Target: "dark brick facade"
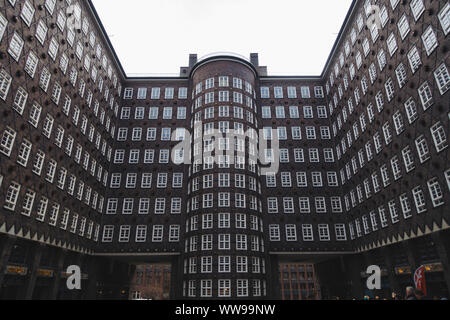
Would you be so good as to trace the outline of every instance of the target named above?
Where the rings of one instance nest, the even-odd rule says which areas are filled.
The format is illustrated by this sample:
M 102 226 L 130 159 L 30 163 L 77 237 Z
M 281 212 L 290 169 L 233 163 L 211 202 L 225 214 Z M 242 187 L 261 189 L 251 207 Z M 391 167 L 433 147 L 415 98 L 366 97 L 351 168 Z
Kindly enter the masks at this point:
M 0 298 L 129 298 L 129 281 L 137 263 L 171 263 L 171 298 L 203 299 L 222 298 L 254 299 L 283 297 L 279 280 L 280 264 L 315 262 L 321 298 L 362 296 L 367 265 L 377 264 L 384 270 L 383 290 L 377 293 L 387 295 L 411 283 L 411 274 L 419 265 L 426 265 L 431 288 L 435 295 L 447 295 L 450 284 L 448 235 L 450 175 L 448 164 L 448 91 L 450 84 L 448 69 L 449 4 L 445 1 L 386 1 L 354 1 L 321 77 L 270 77 L 255 53 L 248 59 L 235 55 L 189 56 L 189 66 L 180 68 L 180 78 L 129 78 L 125 74 L 91 2 L 72 2 L 68 12 L 68 1 L 0 1 L 0 212 Z M 73 264 L 82 266 L 84 276 L 82 292 L 67 292 L 63 270 Z M 272 154 L 279 164 L 272 176 L 264 158 Z M 221 160 L 208 166 L 208 145 L 217 145 L 211 156 Z M 173 163 L 172 156 L 184 145 L 181 164 Z M 219 158 L 219 151 L 234 151 L 241 153 Z M 71 19 L 82 22 L 72 29 Z

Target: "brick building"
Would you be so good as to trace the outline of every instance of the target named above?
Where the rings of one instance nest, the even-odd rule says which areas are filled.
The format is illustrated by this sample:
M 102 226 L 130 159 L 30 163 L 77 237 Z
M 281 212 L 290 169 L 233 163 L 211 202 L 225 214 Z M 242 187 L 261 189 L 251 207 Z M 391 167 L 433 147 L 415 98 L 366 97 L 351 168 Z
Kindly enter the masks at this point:
M 320 287 L 315 273 L 314 266 L 310 264 L 298 264 L 292 263 L 286 264 L 282 263 L 280 268 L 281 300 L 321 300 Z
M 138 265 L 136 269 L 130 285 L 130 299 L 135 300 L 167 300 L 170 295 L 170 290 L 171 268 L 170 264 L 148 264 L 146 265 Z
M 449 78 L 448 34 L 450 29 L 450 6 L 447 1 L 395 0 L 353 2 L 321 76 L 271 76 L 266 68 L 259 65 L 258 54 L 251 54 L 249 59 L 233 54 L 217 54 L 199 58 L 194 53 L 178 77 L 132 78 L 125 74 L 91 1 L 0 0 L 0 285 L 0 298 L 53 299 L 129 298 L 131 281 L 137 265 L 153 263 L 171 264 L 170 298 L 192 299 L 246 299 L 283 298 L 284 285 L 278 276 L 285 264 L 313 263 L 322 298 L 363 296 L 367 265 L 378 264 L 383 270 L 383 288 L 378 294 L 388 294 L 411 284 L 413 270 L 425 264 L 431 293 L 447 296 L 450 285 L 449 258 L 449 211 L 450 169 L 448 164 Z M 68 265 L 79 265 L 83 273 L 82 291 L 69 291 L 64 284 Z

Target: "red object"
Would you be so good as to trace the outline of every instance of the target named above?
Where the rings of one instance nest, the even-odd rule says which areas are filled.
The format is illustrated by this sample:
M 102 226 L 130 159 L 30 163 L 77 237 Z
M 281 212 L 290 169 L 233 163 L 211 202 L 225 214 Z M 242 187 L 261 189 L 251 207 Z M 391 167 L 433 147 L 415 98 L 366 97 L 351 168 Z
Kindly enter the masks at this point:
M 414 280 L 416 288 L 422 290 L 425 296 L 427 295 L 426 289 L 425 272 L 425 268 L 424 266 L 420 266 L 415 272 L 414 276 Z

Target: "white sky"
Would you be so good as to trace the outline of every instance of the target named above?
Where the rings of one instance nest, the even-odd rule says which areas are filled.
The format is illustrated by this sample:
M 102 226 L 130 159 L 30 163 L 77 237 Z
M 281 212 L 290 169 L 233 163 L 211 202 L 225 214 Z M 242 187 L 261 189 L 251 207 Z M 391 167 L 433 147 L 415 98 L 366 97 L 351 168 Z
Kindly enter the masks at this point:
M 204 55 L 216 52 L 234 52 L 248 57 L 251 52 L 259 53 L 260 65 L 268 66 L 269 75 L 320 75 L 350 6 L 352 0 L 126 0 L 92 0 L 122 64 L 127 74 L 169 74 L 178 75 L 180 66 L 188 66 L 188 55 L 195 52 L 199 58 Z

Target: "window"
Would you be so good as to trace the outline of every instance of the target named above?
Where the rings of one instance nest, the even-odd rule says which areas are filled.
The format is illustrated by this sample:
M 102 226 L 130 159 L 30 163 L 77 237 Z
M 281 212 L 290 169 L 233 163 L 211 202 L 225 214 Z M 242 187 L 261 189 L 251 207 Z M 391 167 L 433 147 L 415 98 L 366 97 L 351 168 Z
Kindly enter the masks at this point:
M 288 94 L 288 98 L 291 99 L 296 99 L 297 97 L 297 91 L 296 87 L 289 87 L 287 88 Z
M 390 179 L 389 177 L 387 165 L 383 165 L 380 170 L 383 182 L 384 187 L 387 187 L 390 183 Z
M 219 102 L 228 102 L 229 100 L 229 91 L 219 91 Z
M 319 239 L 321 241 L 330 241 L 330 239 L 329 226 L 326 224 L 320 224 L 318 225 Z
M 441 95 L 443 95 L 450 87 L 450 76 L 447 68 L 445 64 L 446 63 L 442 63 L 436 70 L 434 73 L 435 78 L 439 88 Z
M 178 89 L 178 99 L 187 99 L 187 89 L 188 88 L 182 87 Z
M 164 226 L 162 225 L 154 225 L 153 227 L 152 238 L 152 242 L 162 242 L 163 238 L 163 230 Z
M 323 87 L 319 86 L 315 86 L 317 87 L 314 87 L 315 97 L 318 98 L 323 98 L 324 96 Z
M 403 15 L 400 19 L 397 25 L 402 39 L 403 41 L 407 35 L 410 31 L 410 26 L 408 21 L 406 15 Z
M 246 257 L 241 256 L 237 256 L 236 259 L 236 269 L 237 273 L 247 273 L 248 271 L 248 258 Z
M 427 82 L 425 82 L 419 87 L 418 91 L 422 104 L 424 110 L 426 110 L 434 103 L 432 93 L 430 88 Z
M 420 17 L 424 11 L 425 9 L 423 2 L 423 0 L 412 0 L 410 4 L 411 10 L 413 13 L 415 21 L 417 21 Z
M 212 280 L 201 280 L 201 297 L 212 297 Z M 202 259 L 207 258 L 211 258 L 209 257 L 202 257 Z
M 310 91 L 309 87 L 303 86 L 301 88 L 301 94 L 302 98 L 307 99 L 311 98 Z
M 179 242 L 180 234 L 180 226 L 178 225 L 170 225 L 169 230 L 169 242 Z
M 15 32 L 11 40 L 8 52 L 13 58 L 15 60 L 18 62 L 24 45 L 24 42 L 22 38 Z
M 404 218 L 406 219 L 411 217 L 411 207 L 409 201 L 409 200 L 406 194 L 402 194 L 399 198 Z
M 409 172 L 415 169 L 414 161 L 414 157 L 413 159 L 411 148 L 408 146 L 402 150 L 402 154 L 406 171 Z
M 343 224 L 336 224 L 335 226 L 335 230 L 336 240 L 339 241 L 346 241 L 347 239 L 345 225 Z
M 229 77 L 225 76 L 221 76 L 220 78 L 219 76 L 219 87 L 228 87 L 229 85 Z
M 366 57 L 370 50 L 370 46 L 369 42 L 367 38 L 366 37 L 363 41 L 362 45 L 364 53 L 365 58 Z M 356 58 L 357 65 L 358 69 L 361 67 L 362 63 L 362 57 L 360 52 L 358 51 Z M 375 29 L 370 29 L 373 30 Z
M 444 204 L 443 197 L 443 193 L 438 180 L 437 178 L 432 178 L 434 179 L 429 180 L 427 184 L 428 184 L 428 187 L 431 199 L 434 207 L 437 207 L 443 204 Z
M 291 224 L 285 226 L 286 230 L 286 241 L 291 242 L 297 241 L 297 237 L 296 226 Z
M 310 205 L 309 198 L 307 197 L 300 197 L 299 199 L 300 213 L 310 213 Z
M 177 119 L 186 119 L 186 107 L 178 107 L 177 112 Z
M 43 151 L 39 150 L 38 149 L 33 165 L 33 170 L 32 168 L 33 173 L 34 173 L 39 176 L 41 175 L 42 170 L 45 158 L 45 154 Z
M 283 209 L 285 214 L 289 214 L 294 213 L 294 202 L 293 198 L 288 197 L 290 198 L 285 197 L 284 199 L 283 197 Z
M 5 209 L 10 211 L 14 211 L 16 206 L 17 201 L 21 187 L 19 184 L 13 181 L 9 187 L 8 190 L 6 194 L 4 207 Z
M 424 136 L 422 134 L 421 136 L 417 138 L 415 142 L 417 151 L 419 155 L 419 160 L 420 158 L 421 163 L 423 163 L 429 159 L 430 159 L 430 152 L 428 146 L 428 144 Z
M 65 15 L 63 10 L 61 10 L 58 15 L 57 20 L 57 24 L 59 28 L 61 31 L 62 33 L 64 30 L 67 19 Z M 87 34 L 87 30 L 86 29 L 85 34 Z
M 20 148 L 19 151 L 17 159 L 17 163 L 23 166 L 23 167 L 27 167 L 28 161 L 32 146 L 32 143 L 25 139 L 24 139 Z
M 140 141 L 142 136 L 142 128 L 133 128 L 132 135 L 132 141 Z
M 6 30 L 7 24 L 8 24 L 8 20 L 0 13 L 0 41 L 1 41 Z
M 238 78 L 233 78 L 233 87 L 238 89 L 242 89 L 242 80 Z
M 45 6 L 47 10 L 50 14 L 51 15 L 52 15 L 55 7 L 56 1 L 57 0 L 46 0 L 45 2 Z
M 151 98 L 152 100 L 156 100 L 160 99 L 160 88 L 152 88 L 151 93 Z
M 274 87 L 274 95 L 276 99 L 282 99 L 283 97 L 283 88 L 281 87 Z
M 46 197 L 42 197 L 39 203 L 37 210 L 36 220 L 42 222 L 45 220 L 45 216 L 47 211 L 48 204 L 48 200 Z
M 218 296 L 221 297 L 231 297 L 231 280 L 218 280 Z
M 52 59 L 54 61 L 56 60 L 57 52 L 58 54 L 59 45 L 55 37 L 52 37 L 51 42 L 50 40 L 48 52 L 49 55 Z
M 450 191 L 450 169 L 445 172 L 445 176 L 447 183 L 448 188 Z
M 137 107 L 135 110 L 135 119 L 141 120 L 144 119 L 145 108 L 143 107 Z M 122 111 L 124 111 L 123 109 Z
M 418 70 L 421 65 L 422 64 L 421 59 L 416 46 L 415 46 L 409 51 L 408 55 L 408 59 L 410 63 L 410 68 L 411 66 L 412 73 L 414 73 Z
M 132 88 L 125 88 L 124 91 L 124 99 L 132 99 L 133 95 L 133 93 L 134 89 Z
M 446 35 L 449 33 L 450 29 L 450 3 L 447 2 L 446 4 L 439 13 L 438 16 L 439 20 L 445 35 Z M 0 38 L 1 40 L 1 36 L 0 35 Z
M 113 241 L 114 227 L 113 225 L 105 225 L 103 231 L 102 242 L 106 243 L 111 242 Z
M 147 226 L 143 225 L 138 225 L 136 228 L 136 236 L 135 241 L 138 243 L 146 242 L 147 238 Z
M 314 241 L 313 233 L 313 229 L 312 225 L 308 224 L 303 224 L 302 227 L 303 241 Z
M 147 95 L 147 88 L 138 88 L 137 99 L 141 100 L 146 99 Z
M 21 13 L 21 17 L 28 27 L 30 27 L 35 11 L 35 9 L 31 3 L 27 0 L 23 5 Z
M 0 143 L 0 152 L 9 157 L 11 155 L 12 147 L 13 147 L 16 136 L 16 132 L 12 129 L 10 127 L 6 127 L 6 128 L 3 133 Z
M 163 119 L 166 120 L 170 120 L 172 119 L 172 115 L 173 111 L 171 107 L 165 107 L 163 110 Z
M 39 85 L 42 90 L 44 90 L 44 92 L 47 92 L 50 81 L 51 75 L 47 68 L 44 67 L 43 72 L 42 70 L 41 76 L 39 80 Z
M 391 6 L 392 6 L 392 10 L 395 10 L 397 6 L 400 1 L 401 0 L 390 0 Z
M 302 139 L 301 132 L 301 128 L 299 127 L 293 127 L 291 128 L 292 134 L 292 139 L 296 140 L 300 140 Z
M 429 26 L 422 35 L 422 40 L 423 42 L 428 56 L 431 54 L 438 45 L 437 39 L 435 34 L 431 26 Z
M 297 106 L 290 106 L 289 109 L 290 118 L 293 119 L 298 119 L 299 117 L 299 110 Z
M 263 106 L 262 109 L 262 118 L 265 119 L 271 119 L 272 115 L 271 117 L 271 107 L 269 106 Z
M 404 67 L 403 63 L 400 63 L 396 69 L 395 71 L 399 85 L 400 89 L 401 88 L 406 84 L 407 80 L 406 68 Z
M 386 81 L 385 86 L 386 94 L 389 102 L 390 101 L 394 98 L 395 91 L 394 89 L 394 85 L 392 79 L 392 78 L 390 78 Z
M 396 51 L 398 47 L 397 44 L 395 37 L 396 36 L 392 33 L 391 33 L 387 40 L 387 44 L 391 58 Z
M 431 133 L 437 152 L 441 152 L 442 151 L 448 147 L 446 135 L 444 127 L 442 126 L 440 122 L 435 123 L 430 129 Z
M 396 130 L 397 135 L 401 134 L 404 130 L 405 128 L 401 112 L 399 111 L 397 111 L 393 116 L 394 125 Z
M 37 127 L 39 122 L 42 109 L 41 106 L 34 102 L 30 110 L 30 116 L 29 123 L 35 127 Z
M 325 198 L 323 197 L 315 197 L 315 201 L 316 213 L 326 213 L 327 210 L 326 209 Z
M 35 53 L 32 51 L 30 51 L 24 68 L 25 72 L 33 79 L 38 65 L 39 60 Z
M 119 236 L 119 242 L 129 242 L 131 227 L 132 226 L 126 225 L 122 225 L 121 227 L 120 225 Z
M 269 233 L 270 241 L 280 241 L 280 232 L 279 225 L 269 225 Z
M 335 213 L 342 213 L 342 207 L 341 198 L 339 197 L 331 197 L 331 202 L 332 212 Z
M 379 34 L 379 32 L 377 24 L 372 24 L 370 28 L 372 41 L 374 44 L 378 38 Z M 366 55 L 366 57 L 368 53 L 367 51 Z
M 237 297 L 248 297 L 248 280 L 239 280 L 241 279 L 237 280 Z
M 12 78 L 5 70 L 6 69 L 1 69 L 0 74 L 0 98 L 5 101 L 11 84 Z
M 424 193 L 423 192 L 420 186 L 417 187 L 412 190 L 412 192 L 413 196 L 416 207 L 417 213 L 419 213 L 419 214 L 424 212 L 427 211 Z
M 387 63 L 386 58 L 386 56 L 383 49 L 381 49 L 378 54 L 377 56 L 379 67 L 381 71 L 383 70 Z
M 287 134 L 286 127 L 280 127 L 278 128 L 277 129 L 278 139 L 281 140 L 287 140 Z
M 268 208 L 268 213 L 278 213 L 278 199 L 273 197 L 269 197 L 271 198 L 267 198 Z

